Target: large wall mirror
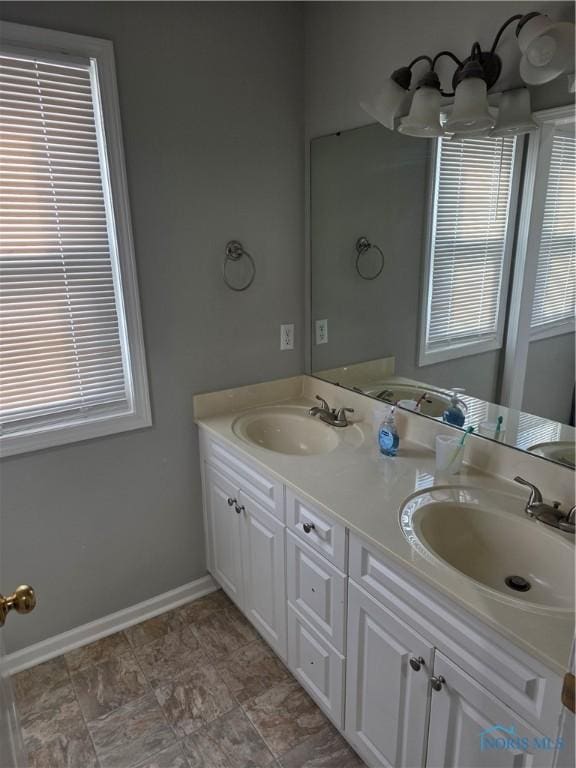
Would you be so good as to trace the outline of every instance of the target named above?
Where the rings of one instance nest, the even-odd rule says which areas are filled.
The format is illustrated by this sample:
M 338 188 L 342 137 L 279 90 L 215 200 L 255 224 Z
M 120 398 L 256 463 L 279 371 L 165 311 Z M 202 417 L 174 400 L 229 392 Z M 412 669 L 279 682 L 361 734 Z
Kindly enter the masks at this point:
M 377 124 L 314 139 L 311 145 L 311 220 L 312 374 L 387 402 L 397 402 L 430 418 L 442 419 L 456 399 L 464 420 L 463 427 L 474 426 L 476 433 L 574 468 L 575 304 L 576 292 L 576 145 L 574 110 L 565 107 L 536 115 L 540 129 L 529 135 L 500 138 L 416 139 L 392 132 Z

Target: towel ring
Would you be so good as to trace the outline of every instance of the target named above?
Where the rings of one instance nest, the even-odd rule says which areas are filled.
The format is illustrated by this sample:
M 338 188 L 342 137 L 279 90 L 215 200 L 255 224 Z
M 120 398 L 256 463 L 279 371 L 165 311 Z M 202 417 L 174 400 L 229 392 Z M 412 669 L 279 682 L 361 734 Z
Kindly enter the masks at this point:
M 377 245 L 370 242 L 366 237 L 363 236 L 357 239 L 355 246 L 357 256 L 356 254 L 355 268 L 360 277 L 365 280 L 374 280 L 383 272 L 385 258 L 381 248 Z M 360 258 L 371 249 L 375 249 L 379 253 L 381 262 L 378 270 L 374 275 L 370 276 L 363 274 L 360 268 Z
M 233 241 L 227 243 L 225 251 L 225 257 L 223 265 L 223 278 L 226 285 L 233 291 L 240 292 L 247 290 L 252 284 L 256 275 L 256 267 L 253 257 L 247 252 L 239 241 Z M 247 282 L 241 286 L 235 286 L 230 281 L 227 272 L 227 267 L 229 262 L 238 262 L 242 257 L 246 257 L 250 263 L 251 271 L 251 275 Z

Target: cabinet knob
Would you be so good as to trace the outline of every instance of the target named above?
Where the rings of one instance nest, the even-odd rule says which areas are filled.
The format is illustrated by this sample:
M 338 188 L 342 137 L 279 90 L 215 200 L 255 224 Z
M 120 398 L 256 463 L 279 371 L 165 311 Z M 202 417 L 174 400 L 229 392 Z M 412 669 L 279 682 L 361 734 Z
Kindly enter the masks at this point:
M 304 532 L 308 534 L 309 533 L 313 530 L 315 529 L 315 525 L 312 523 L 305 522 L 304 524 L 303 522 L 303 528 Z
M 441 691 L 443 686 L 446 682 L 444 677 L 440 675 L 436 676 L 431 676 L 430 680 L 433 691 Z
M 236 504 L 235 509 L 236 513 L 239 514 L 244 511 L 245 511 L 245 507 L 240 505 Z
M 425 661 L 423 657 L 419 656 L 420 657 L 411 657 L 409 661 L 411 668 L 415 671 L 419 671 L 423 665 L 424 667 L 425 665 Z
M 230 507 L 237 503 L 237 500 L 233 498 L 229 497 L 227 500 L 227 502 Z

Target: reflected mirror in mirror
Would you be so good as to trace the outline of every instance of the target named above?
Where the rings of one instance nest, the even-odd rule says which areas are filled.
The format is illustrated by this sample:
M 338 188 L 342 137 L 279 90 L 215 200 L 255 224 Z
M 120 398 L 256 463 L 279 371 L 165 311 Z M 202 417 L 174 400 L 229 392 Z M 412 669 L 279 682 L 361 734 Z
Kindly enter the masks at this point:
M 477 433 L 574 468 L 574 402 L 576 262 L 576 146 L 573 109 L 561 108 L 536 115 L 540 130 L 525 136 L 423 140 L 401 135 L 376 124 L 316 139 L 311 142 L 311 264 L 312 374 L 373 397 L 464 428 L 472 425 Z

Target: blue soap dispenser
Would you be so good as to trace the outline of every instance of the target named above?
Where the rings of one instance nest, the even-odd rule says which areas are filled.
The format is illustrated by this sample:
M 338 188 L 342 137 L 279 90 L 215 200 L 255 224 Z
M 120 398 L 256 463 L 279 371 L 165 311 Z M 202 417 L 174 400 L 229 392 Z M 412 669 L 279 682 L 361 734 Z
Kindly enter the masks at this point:
M 453 388 L 452 395 L 450 401 L 450 405 L 442 414 L 443 421 L 449 424 L 460 427 L 464 425 L 466 417 L 465 412 L 465 403 L 460 399 L 459 395 L 466 391 L 462 388 Z
M 380 452 L 384 455 L 389 456 L 396 456 L 398 451 L 400 440 L 396 425 L 395 416 L 395 405 L 390 410 L 380 425 L 378 431 L 378 443 Z

